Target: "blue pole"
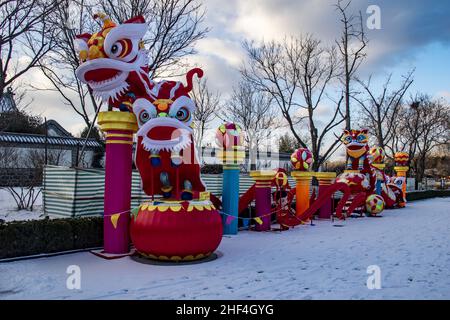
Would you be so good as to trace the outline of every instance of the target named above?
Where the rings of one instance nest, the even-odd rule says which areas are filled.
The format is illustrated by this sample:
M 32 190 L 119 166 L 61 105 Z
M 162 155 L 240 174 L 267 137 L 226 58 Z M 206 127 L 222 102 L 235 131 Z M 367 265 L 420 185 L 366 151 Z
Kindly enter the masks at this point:
M 377 179 L 376 182 L 376 193 L 379 195 L 381 195 L 382 189 L 382 183 L 381 179 Z
M 238 216 L 239 194 L 239 168 L 236 166 L 230 166 L 224 165 L 223 176 L 222 201 L 222 211 L 227 214 L 222 216 L 223 222 L 223 234 L 238 234 Z M 227 222 L 228 215 L 235 217 L 228 225 Z

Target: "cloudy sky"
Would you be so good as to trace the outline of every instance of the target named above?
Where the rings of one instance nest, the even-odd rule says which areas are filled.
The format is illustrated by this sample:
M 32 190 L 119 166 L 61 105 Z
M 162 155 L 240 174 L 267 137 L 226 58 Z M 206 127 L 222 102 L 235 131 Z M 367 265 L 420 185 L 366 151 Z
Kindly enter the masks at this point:
M 204 24 L 212 30 L 206 38 L 198 42 L 196 46 L 198 53 L 190 58 L 192 64 L 200 65 L 204 69 L 212 87 L 222 92 L 225 98 L 239 79 L 238 69 L 245 57 L 241 43 L 245 40 L 261 40 L 282 39 L 286 36 L 312 33 L 325 42 L 332 44 L 339 35 L 339 25 L 338 14 L 333 6 L 336 0 L 204 0 L 207 12 Z M 366 12 L 369 5 L 378 5 L 381 10 L 381 30 L 367 30 L 367 35 L 370 41 L 367 53 L 368 57 L 359 71 L 361 76 L 373 75 L 375 85 L 380 85 L 388 73 L 394 73 L 394 80 L 416 67 L 415 80 L 410 92 L 422 91 L 437 97 L 444 97 L 450 100 L 450 1 L 428 0 L 383 0 L 379 1 L 353 0 L 351 10 L 355 12 L 362 11 L 364 19 L 370 17 Z M 49 118 L 55 119 L 75 134 L 79 132 L 83 125 L 81 120 L 72 110 L 63 107 L 57 95 L 49 92 L 40 92 L 34 96 L 33 110 Z M 37 72 L 33 72 L 27 77 L 27 81 L 42 81 L 42 77 Z

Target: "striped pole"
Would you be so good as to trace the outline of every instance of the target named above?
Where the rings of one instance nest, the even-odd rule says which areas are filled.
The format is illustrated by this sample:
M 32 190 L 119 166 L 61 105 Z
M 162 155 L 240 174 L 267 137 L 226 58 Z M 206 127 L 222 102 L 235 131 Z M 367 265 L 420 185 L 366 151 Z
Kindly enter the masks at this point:
M 222 197 L 222 209 L 225 214 L 222 218 L 223 220 L 223 234 L 237 234 L 238 230 L 239 184 L 239 177 L 240 169 L 239 167 L 245 157 L 245 151 L 243 151 L 242 147 L 235 146 L 230 150 L 220 150 L 217 157 L 223 162 L 223 174 Z
M 136 118 L 133 113 L 108 111 L 110 112 L 100 112 L 98 118 L 98 123 L 101 129 L 106 135 L 105 176 L 104 215 L 104 253 L 111 254 L 124 254 L 129 252 L 129 245 L 130 241 L 129 232 L 129 221 L 130 217 L 129 213 L 131 202 L 132 158 L 133 135 L 137 129 Z
M 315 175 L 319 182 L 319 196 L 325 192 L 334 181 L 336 177 L 336 173 L 334 172 L 316 172 Z M 326 201 L 319 210 L 319 219 L 330 219 L 332 214 L 332 203 L 333 199 L 332 197 Z
M 251 171 L 250 175 L 255 181 L 255 190 L 256 216 L 262 220 L 262 224 L 257 223 L 255 229 L 257 231 L 266 231 L 270 230 L 271 226 L 271 215 L 270 213 L 272 209 L 271 206 L 271 185 L 272 181 L 276 174 L 276 171 L 269 170 L 263 171 L 258 170 L 256 171 Z
M 310 196 L 309 198 L 310 192 L 310 188 L 311 180 L 314 174 L 313 172 L 305 171 L 292 171 L 291 175 L 296 181 L 296 216 L 299 217 L 309 208 Z

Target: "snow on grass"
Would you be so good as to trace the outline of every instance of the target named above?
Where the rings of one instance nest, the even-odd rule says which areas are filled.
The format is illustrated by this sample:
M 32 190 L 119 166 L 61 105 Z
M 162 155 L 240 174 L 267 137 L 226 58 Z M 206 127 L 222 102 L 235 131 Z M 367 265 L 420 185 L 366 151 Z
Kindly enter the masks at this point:
M 43 210 L 42 197 L 42 193 L 39 194 L 34 207 L 34 211 L 22 210 L 17 210 L 17 206 L 12 195 L 8 191 L 6 188 L 0 188 L 0 220 L 3 220 L 7 222 L 14 221 L 35 220 L 44 218 Z M 15 190 L 19 192 L 19 187 Z
M 161 266 L 138 263 L 129 258 L 107 261 L 86 252 L 32 260 L 0 263 L 0 299 L 450 299 L 450 197 L 409 203 L 406 209 L 385 211 L 384 217 L 352 219 L 340 223 L 344 227 L 335 227 L 330 221 L 317 221 L 314 226 L 307 225 L 283 232 L 241 232 L 236 236 L 224 237 L 219 249 L 223 256 L 214 261 L 202 264 Z M 81 269 L 81 290 L 67 290 L 66 285 L 66 270 L 69 265 L 78 265 Z M 378 265 L 381 269 L 381 290 L 369 290 L 366 285 L 369 265 Z

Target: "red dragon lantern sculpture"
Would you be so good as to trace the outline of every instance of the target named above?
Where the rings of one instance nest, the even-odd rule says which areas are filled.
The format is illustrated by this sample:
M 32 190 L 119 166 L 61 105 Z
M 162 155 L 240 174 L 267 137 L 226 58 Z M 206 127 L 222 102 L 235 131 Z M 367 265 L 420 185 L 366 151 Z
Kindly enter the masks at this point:
M 136 117 L 138 126 L 135 162 L 141 176 L 144 192 L 153 199 L 141 205 L 131 218 L 130 232 L 132 241 L 137 251 L 143 255 L 154 259 L 178 261 L 199 259 L 210 255 L 220 244 L 222 233 L 222 224 L 220 215 L 210 200 L 210 196 L 200 177 L 200 168 L 193 138 L 192 122 L 196 106 L 188 94 L 192 89 L 192 80 L 195 75 L 202 77 L 203 71 L 197 68 L 187 72 L 186 85 L 178 81 L 168 81 L 154 82 L 149 76 L 147 53 L 141 40 L 148 29 L 143 17 L 138 16 L 118 26 L 103 14 L 94 16 L 103 20 L 103 29 L 95 34 L 82 34 L 75 40 L 81 63 L 76 72 L 78 78 L 88 85 L 94 96 L 100 98 L 111 107 L 118 109 L 123 112 L 132 112 Z
M 371 196 L 375 194 L 375 187 L 377 175 L 383 175 L 383 182 L 381 192 L 381 196 L 384 201 L 384 207 L 394 207 L 403 201 L 401 190 L 396 186 L 389 183 L 390 178 L 371 164 L 371 159 L 368 155 L 369 150 L 368 141 L 368 129 L 361 130 L 345 130 L 341 139 L 346 147 L 347 159 L 347 170 L 336 179 L 336 182 L 344 182 L 349 186 L 352 193 L 348 212 L 352 212 L 356 208 L 367 207 L 366 202 L 373 200 Z

